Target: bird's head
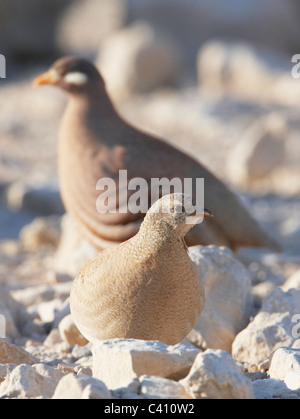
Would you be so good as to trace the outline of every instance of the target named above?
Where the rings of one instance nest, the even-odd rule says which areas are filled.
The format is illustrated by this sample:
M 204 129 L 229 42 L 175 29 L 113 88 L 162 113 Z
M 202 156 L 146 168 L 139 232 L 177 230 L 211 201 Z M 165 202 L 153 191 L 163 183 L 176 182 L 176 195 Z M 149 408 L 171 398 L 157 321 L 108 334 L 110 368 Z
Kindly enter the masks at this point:
M 196 224 L 202 221 L 204 217 L 212 217 L 211 212 L 194 202 L 194 201 L 191 195 L 180 193 L 174 193 L 176 194 L 165 195 L 153 204 L 147 213 L 144 221 L 145 225 L 150 226 L 161 233 L 167 235 L 174 235 L 177 237 L 182 237 Z
M 97 68 L 90 62 L 81 58 L 71 57 L 66 57 L 58 60 L 53 64 L 47 72 L 37 77 L 33 82 L 34 86 L 47 85 L 54 85 L 64 90 L 69 93 L 76 94 L 83 94 L 86 92 L 95 90 L 98 87 L 102 85 L 104 86 L 104 82 Z

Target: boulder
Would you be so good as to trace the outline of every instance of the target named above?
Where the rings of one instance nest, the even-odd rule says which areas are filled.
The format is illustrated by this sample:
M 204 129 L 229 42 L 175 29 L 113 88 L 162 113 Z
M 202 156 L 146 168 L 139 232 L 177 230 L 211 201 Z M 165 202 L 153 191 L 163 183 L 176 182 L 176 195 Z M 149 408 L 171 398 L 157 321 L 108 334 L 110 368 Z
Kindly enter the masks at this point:
M 185 389 L 182 385 L 175 381 L 160 377 L 154 376 L 145 375 L 140 377 L 140 381 L 139 394 L 143 399 L 191 399 L 192 397 L 187 393 Z
M 299 312 L 300 302 L 300 291 L 295 289 L 284 292 L 280 289 L 276 287 L 263 301 L 262 308 L 249 325 L 237 335 L 233 343 L 232 350 L 233 357 L 238 361 L 246 363 L 251 366 L 258 368 L 259 364 L 268 359 L 273 351 L 282 346 L 291 346 L 297 337 L 293 337 L 293 327 L 297 327 L 293 322 L 293 316 Z
M 284 381 L 288 388 L 292 390 L 300 390 L 300 349 L 285 347 L 281 347 L 272 354 L 270 367 L 268 373 L 272 379 L 278 379 Z
M 111 399 L 111 395 L 109 391 L 103 382 L 97 379 L 84 375 L 67 374 L 60 380 L 56 388 L 52 399 Z
M 175 44 L 163 33 L 157 32 L 151 26 L 144 22 L 136 22 L 131 26 L 121 30 L 108 37 L 101 45 L 98 62 L 99 67 L 107 84 L 108 91 L 116 101 L 127 99 L 133 94 L 146 92 L 162 86 L 176 83 L 179 78 L 180 60 L 180 54 Z
M 0 364 L 13 364 L 17 365 L 24 364 L 32 365 L 37 363 L 38 361 L 36 358 L 29 353 L 23 349 L 13 344 L 9 343 L 8 343 L 6 339 L 0 339 Z
M 101 0 L 101 2 L 96 2 L 93 0 L 83 0 L 79 1 L 71 1 L 70 5 L 60 17 L 56 29 L 56 38 L 59 49 L 65 51 L 69 54 L 80 56 L 93 56 L 98 49 L 100 44 L 109 36 L 123 26 L 126 20 L 127 10 L 127 0 Z
M 146 341 L 130 339 L 114 339 L 112 340 L 100 341 L 94 344 L 92 349 L 93 355 L 93 377 L 97 378 L 103 381 L 109 389 L 115 389 L 122 386 L 133 378 L 145 375 L 156 375 L 165 378 L 176 380 L 184 377 L 189 371 L 195 358 L 200 351 L 188 342 L 183 342 L 173 346 L 168 346 L 158 341 Z
M 33 251 L 43 247 L 57 248 L 60 238 L 60 224 L 61 220 L 60 217 L 54 216 L 50 216 L 48 217 L 38 217 L 34 219 L 31 223 L 23 227 L 21 231 L 19 236 L 24 248 L 28 251 Z
M 250 292 L 251 288 L 251 280 L 248 271 L 229 249 L 225 247 L 209 246 L 197 246 L 189 248 L 189 254 L 195 265 L 202 282 L 205 292 L 205 305 L 197 323 L 188 338 L 192 343 L 201 348 L 205 348 L 222 349 L 231 352 L 232 343 L 236 335 L 247 325 L 251 310 Z
M 261 103 L 270 103 L 280 105 L 297 105 L 300 90 L 299 85 L 291 76 L 291 70 L 292 68 L 290 55 L 276 52 L 272 52 L 268 49 L 262 48 L 249 43 L 241 42 L 240 38 L 235 38 L 240 40 L 228 42 L 216 39 L 208 41 L 199 50 L 197 57 L 197 64 L 198 82 L 200 87 L 214 91 L 218 95 L 223 95 L 237 98 L 244 101 L 249 101 Z
M 258 379 L 253 382 L 253 388 L 255 399 L 296 399 L 300 396 L 295 392 L 291 391 L 283 381 L 276 379 L 269 378 L 271 379 Z
M 80 332 L 74 322 L 73 318 L 71 314 L 65 316 L 60 322 L 58 327 L 61 338 L 71 346 L 77 345 L 82 346 L 86 345 L 88 342 Z
M 128 0 L 130 21 L 144 19 L 158 29 L 163 29 L 171 35 L 184 53 L 186 58 L 190 63 L 194 63 L 198 47 L 208 40 L 213 38 L 232 39 L 237 38 L 261 46 L 270 47 L 275 50 L 286 51 L 297 51 L 297 43 L 300 36 L 298 21 L 298 12 L 296 3 L 292 1 L 280 0 L 245 0 L 242 4 L 237 0 L 229 0 L 225 2 L 221 0 L 187 0 L 183 2 L 179 0 Z
M 44 364 L 37 364 L 33 366 L 25 365 L 20 365 L 13 369 L 12 371 L 0 385 L 0 398 L 19 398 L 28 399 L 33 398 L 50 399 L 52 396 L 58 383 L 64 374 L 60 371 L 54 368 Z
M 2 337 L 13 338 L 17 337 L 23 325 L 28 321 L 30 316 L 26 311 L 25 307 L 20 303 L 15 300 L 12 296 L 9 290 L 4 286 L 0 286 L 0 301 L 1 329 L 1 333 Z
M 251 381 L 242 373 L 240 368 L 229 353 L 225 351 L 209 349 L 204 352 L 198 354 L 188 376 L 179 382 L 193 398 L 226 399 L 250 399 L 254 398 Z
M 240 136 L 236 144 L 228 155 L 227 166 L 227 174 L 235 185 L 245 186 L 269 176 L 285 162 L 285 141 L 288 131 L 284 120 L 278 113 L 272 113 L 256 121 Z

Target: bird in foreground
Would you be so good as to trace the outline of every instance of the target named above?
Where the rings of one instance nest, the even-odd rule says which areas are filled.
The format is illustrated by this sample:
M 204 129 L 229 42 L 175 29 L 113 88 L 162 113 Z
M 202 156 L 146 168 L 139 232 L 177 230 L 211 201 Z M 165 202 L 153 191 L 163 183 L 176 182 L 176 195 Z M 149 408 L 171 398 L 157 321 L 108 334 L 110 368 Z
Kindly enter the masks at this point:
M 193 328 L 204 307 L 204 293 L 199 276 L 189 256 L 183 236 L 203 217 L 208 217 L 212 214 L 198 205 L 194 205 L 190 195 L 177 193 L 163 196 L 149 209 L 137 234 L 129 240 L 100 253 L 86 264 L 79 273 L 72 286 L 70 300 L 71 312 L 76 325 L 85 338 L 91 341 L 121 338 L 148 340 L 158 340 L 171 346 L 182 341 Z
M 99 179 L 112 179 L 116 184 L 118 196 L 122 196 L 124 187 L 119 181 L 120 171 L 127 170 L 128 181 L 137 178 L 145 179 L 150 186 L 151 178 L 166 178 L 170 180 L 176 178 L 180 180 L 204 178 L 205 192 L 205 206 L 209 207 L 214 214 L 214 218 L 197 225 L 186 237 L 187 246 L 208 244 L 225 245 L 236 251 L 240 246 L 264 247 L 276 251 L 280 249 L 274 239 L 269 236 L 240 201 L 237 195 L 198 161 L 164 141 L 135 128 L 120 117 L 107 93 L 104 80 L 96 67 L 88 61 L 74 57 L 65 57 L 56 61 L 48 71 L 35 79 L 34 84 L 38 86 L 46 84 L 57 86 L 68 94 L 69 100 L 63 116 L 59 135 L 58 158 L 58 168 L 62 198 L 67 211 L 75 221 L 81 232 L 97 249 L 102 250 L 123 242 L 136 234 L 148 208 L 137 213 L 120 211 L 103 213 L 95 206 L 100 193 L 95 189 Z M 117 200 L 116 207 L 120 208 L 125 203 Z

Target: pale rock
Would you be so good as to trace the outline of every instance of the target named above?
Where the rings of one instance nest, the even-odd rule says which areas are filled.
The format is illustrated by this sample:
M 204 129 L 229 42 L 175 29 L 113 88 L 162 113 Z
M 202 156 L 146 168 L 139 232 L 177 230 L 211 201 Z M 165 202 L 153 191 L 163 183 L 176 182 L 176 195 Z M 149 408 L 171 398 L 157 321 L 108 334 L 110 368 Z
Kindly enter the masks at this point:
M 64 214 L 65 211 L 61 199 L 59 190 L 56 184 L 42 184 L 37 185 L 22 181 L 17 181 L 10 186 L 7 190 L 7 196 L 6 196 L 8 207 L 13 210 L 20 212 L 24 211 L 43 216 L 60 215 Z
M 62 231 L 59 245 L 55 255 L 54 268 L 58 275 L 69 276 L 70 280 L 77 276 L 81 268 L 91 259 L 100 252 L 83 238 L 74 222 L 69 215 L 65 215 L 62 219 L 61 227 Z
M 93 376 L 101 380 L 111 389 L 115 389 L 122 386 L 132 378 L 144 375 L 156 375 L 165 378 L 177 380 L 185 376 L 189 371 L 195 358 L 200 351 L 188 342 L 183 341 L 182 343 L 172 346 L 168 346 L 158 341 L 148 341 L 129 339 L 114 339 L 112 340 L 100 341 L 94 344 L 92 349 L 93 355 Z
M 138 379 L 140 380 L 139 395 L 144 399 L 190 399 L 192 398 L 187 392 L 183 386 L 177 382 L 172 380 L 156 376 L 143 375 Z
M 288 388 L 293 391 L 297 391 L 300 397 L 300 374 L 295 372 L 289 372 L 286 376 L 284 380 L 285 383 Z
M 71 314 L 70 314 L 66 316 L 60 321 L 58 328 L 60 333 L 61 338 L 71 346 L 77 345 L 82 346 L 86 345 L 88 342 L 80 332 L 74 322 L 73 318 Z
M 239 41 L 226 42 L 217 39 L 215 40 L 210 40 L 201 47 L 198 53 L 197 60 L 197 66 L 199 86 L 214 90 L 217 93 L 235 97 L 239 99 L 264 103 L 268 103 L 284 105 L 297 105 L 300 91 L 300 86 L 295 84 L 295 80 L 291 76 L 291 57 L 285 54 L 272 52 L 263 48 Z
M 292 274 L 285 282 L 282 286 L 281 288 L 283 291 L 287 291 L 292 288 L 294 288 L 300 290 L 300 270 L 298 270 Z
M 250 295 L 251 285 L 251 281 L 249 273 L 229 249 L 225 247 L 209 246 L 196 246 L 189 248 L 189 254 L 195 265 L 205 291 L 205 305 L 197 323 L 187 338 L 194 344 L 202 348 L 208 348 L 221 349 L 231 352 L 232 343 L 237 333 L 247 325 L 251 309 Z
M 103 382 L 97 379 L 84 375 L 67 374 L 60 380 L 56 388 L 52 399 L 111 399 L 111 395 L 109 391 Z
M 46 301 L 40 303 L 34 307 L 32 307 L 33 311 L 37 313 L 41 321 L 46 323 L 51 322 L 49 323 L 53 322 L 56 317 L 56 314 L 61 310 L 63 306 L 63 302 L 59 299 L 57 298 L 50 301 Z
M 300 31 L 298 23 L 297 3 L 283 0 L 244 0 L 241 4 L 240 0 L 209 0 L 159 0 L 128 0 L 130 21 L 145 19 L 158 29 L 162 29 L 169 33 L 180 47 L 189 61 L 194 64 L 197 50 L 201 44 L 212 38 L 233 39 L 237 38 L 259 46 L 264 45 L 275 50 L 288 51 L 297 51 L 297 40 L 300 36 Z M 244 71 L 244 62 L 240 71 Z
M 298 349 L 287 347 L 281 347 L 272 354 L 270 368 L 268 373 L 271 378 L 278 379 L 284 381 L 288 388 L 292 390 L 300 390 L 300 349 Z
M 38 217 L 34 219 L 31 223 L 23 227 L 20 233 L 20 239 L 23 245 L 25 250 L 36 250 L 42 247 L 50 247 L 57 248 L 60 238 L 60 217 L 56 216 L 50 216 L 48 217 Z
M 54 347 L 57 345 L 61 345 L 63 343 L 63 339 L 62 339 L 58 329 L 52 329 L 51 331 L 46 338 L 43 343 L 45 347 L 53 348 Z
M 227 399 L 250 399 L 254 398 L 251 381 L 242 373 L 240 368 L 232 357 L 228 352 L 220 350 L 208 349 L 205 352 L 198 354 L 192 367 L 187 377 L 179 381 L 190 395 L 194 398 Z
M 25 365 L 20 365 L 15 368 L 0 385 L 0 398 L 18 398 L 25 399 L 34 398 L 49 399 L 51 398 L 58 383 L 64 374 L 60 371 L 47 365 L 41 364 L 37 364 L 33 366 Z
M 291 346 L 295 339 L 292 335 L 293 326 L 297 326 L 293 322 L 293 316 L 299 312 L 300 302 L 300 291 L 295 289 L 284 292 L 280 289 L 276 287 L 263 301 L 262 307 L 260 311 L 249 325 L 237 335 L 233 343 L 232 350 L 233 357 L 238 361 L 245 363 L 252 366 L 257 366 L 262 362 L 269 358 L 272 352 L 282 346 Z
M 83 0 L 79 1 L 71 1 L 70 5 L 58 20 L 56 28 L 56 37 L 59 47 L 64 51 L 68 51 L 68 54 L 83 56 L 94 55 L 102 41 L 123 26 L 127 13 L 127 1 L 121 0 L 102 0 L 98 3 L 93 0 Z
M 141 398 L 141 396 L 139 396 L 140 384 L 139 378 L 135 377 L 136 378 L 130 378 L 128 382 L 124 382 L 122 387 L 119 387 L 111 391 L 114 398 L 121 399 L 137 398 Z
M 9 343 L 8 343 L 6 339 L 0 339 L 0 364 L 14 364 L 18 365 L 23 364 L 27 364 L 32 365 L 38 362 L 38 360 L 33 356 L 29 353 L 23 349 L 13 344 Z
M 256 399 L 297 399 L 298 397 L 296 393 L 290 390 L 284 382 L 280 380 L 271 378 L 269 379 L 258 379 L 253 382 L 253 390 L 255 398 Z
M 228 155 L 227 168 L 228 175 L 234 184 L 244 186 L 269 176 L 274 171 L 284 163 L 286 154 L 285 149 L 285 140 L 287 136 L 287 128 L 285 122 L 280 114 L 272 113 L 267 116 L 255 121 L 240 137 Z
M 13 338 L 18 336 L 19 334 L 18 326 L 20 322 L 20 304 L 15 301 L 6 287 L 0 285 L 0 306 L 1 324 L 0 337 L 4 338 L 6 337 Z
M 132 94 L 149 91 L 162 86 L 175 83 L 179 79 L 180 55 L 175 43 L 163 33 L 157 32 L 148 23 L 142 22 L 136 22 L 131 26 L 121 30 L 109 37 L 102 43 L 99 55 L 98 65 L 106 81 L 109 92 L 116 101 L 128 99 Z M 122 68 L 121 73 L 118 69 Z
M 28 307 L 39 304 L 43 302 L 49 302 L 55 299 L 59 299 L 63 301 L 69 297 L 72 284 L 72 281 L 63 283 L 53 284 L 38 285 L 21 289 L 13 290 L 11 293 L 12 297 L 17 301 Z

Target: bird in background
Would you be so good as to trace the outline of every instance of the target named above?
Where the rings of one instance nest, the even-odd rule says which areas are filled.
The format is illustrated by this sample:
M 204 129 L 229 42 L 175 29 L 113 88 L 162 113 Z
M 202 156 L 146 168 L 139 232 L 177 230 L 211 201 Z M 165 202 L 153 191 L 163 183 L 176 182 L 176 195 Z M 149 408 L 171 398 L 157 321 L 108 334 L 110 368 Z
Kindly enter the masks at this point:
M 209 211 L 195 204 L 190 195 L 177 193 L 163 196 L 148 211 L 137 234 L 125 242 L 101 252 L 87 263 L 79 273 L 72 286 L 70 298 L 71 313 L 76 325 L 84 337 L 91 342 L 116 338 L 150 340 L 158 340 L 169 345 L 174 345 L 182 341 L 193 328 L 204 307 L 205 298 L 201 280 L 193 263 L 189 256 L 184 237 L 200 218 L 212 216 Z
M 224 245 L 236 250 L 241 246 L 265 247 L 279 252 L 280 248 L 274 239 L 268 235 L 243 204 L 235 193 L 196 159 L 181 151 L 163 140 L 138 129 L 127 122 L 119 115 L 106 90 L 104 81 L 99 71 L 91 62 L 75 57 L 65 57 L 56 61 L 47 72 L 37 77 L 33 83 L 37 86 L 48 84 L 60 88 L 68 94 L 68 103 L 62 118 L 59 135 L 58 156 L 58 169 L 62 198 L 67 211 L 75 221 L 82 233 L 97 249 L 102 250 L 126 241 L 137 233 L 146 212 L 115 212 L 99 213 L 96 204 L 100 192 L 95 189 L 99 179 L 108 178 L 116 181 L 118 196 L 122 196 L 124 185 L 118 184 L 120 170 L 127 170 L 128 179 L 143 178 L 150 184 L 153 177 L 170 179 L 179 178 L 182 182 L 186 179 L 204 178 L 204 203 L 215 216 L 196 225 L 186 236 L 187 245 Z M 116 201 L 116 206 L 121 207 L 125 202 Z

